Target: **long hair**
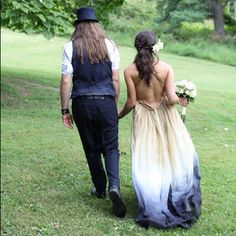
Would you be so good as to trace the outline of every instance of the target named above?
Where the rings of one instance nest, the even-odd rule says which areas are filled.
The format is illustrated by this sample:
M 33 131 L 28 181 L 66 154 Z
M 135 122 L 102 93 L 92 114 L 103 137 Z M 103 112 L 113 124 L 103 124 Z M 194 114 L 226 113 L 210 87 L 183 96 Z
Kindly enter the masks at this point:
M 106 46 L 105 39 L 106 38 L 105 34 L 101 28 L 98 23 L 90 21 L 84 21 L 86 22 L 81 22 L 75 25 L 75 29 L 72 35 L 71 40 L 74 40 L 77 50 L 78 56 L 80 60 L 81 63 L 83 63 L 84 54 L 86 54 L 90 63 L 98 63 L 103 61 L 107 61 L 109 60 L 108 51 Z
M 138 70 L 140 79 L 144 79 L 146 81 L 147 85 L 150 85 L 150 81 L 152 77 L 153 69 L 154 55 L 152 51 L 152 47 L 156 42 L 156 38 L 154 33 L 150 31 L 142 31 L 137 34 L 135 38 L 134 46 L 135 46 L 137 50 L 137 54 L 134 60 L 134 62 Z

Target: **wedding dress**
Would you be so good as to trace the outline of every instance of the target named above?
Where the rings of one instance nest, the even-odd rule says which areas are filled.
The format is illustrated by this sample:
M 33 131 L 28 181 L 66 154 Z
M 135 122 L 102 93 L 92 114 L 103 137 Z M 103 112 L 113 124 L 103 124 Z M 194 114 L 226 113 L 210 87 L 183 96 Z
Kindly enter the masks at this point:
M 133 185 L 138 204 L 138 209 L 135 221 L 145 227 L 152 226 L 165 229 L 169 228 L 178 227 L 189 228 L 198 218 L 201 212 L 200 174 L 197 154 L 188 132 L 175 107 L 169 105 L 164 98 L 160 105 L 154 108 L 141 101 L 138 101 L 133 111 L 133 119 L 131 133 L 132 174 Z

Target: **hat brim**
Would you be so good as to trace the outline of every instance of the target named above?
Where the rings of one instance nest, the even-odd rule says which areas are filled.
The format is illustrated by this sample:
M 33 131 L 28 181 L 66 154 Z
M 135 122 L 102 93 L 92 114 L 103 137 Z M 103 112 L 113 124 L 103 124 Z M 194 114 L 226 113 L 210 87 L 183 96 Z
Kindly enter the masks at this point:
M 78 19 L 74 21 L 74 25 L 76 25 L 82 22 L 98 22 L 98 20 L 96 19 L 88 19 L 78 20 Z

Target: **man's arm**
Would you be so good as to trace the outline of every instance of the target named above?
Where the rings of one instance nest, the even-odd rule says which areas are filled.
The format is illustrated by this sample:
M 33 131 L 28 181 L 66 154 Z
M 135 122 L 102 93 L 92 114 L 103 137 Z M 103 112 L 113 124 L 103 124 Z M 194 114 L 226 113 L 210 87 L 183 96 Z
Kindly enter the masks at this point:
M 118 103 L 120 92 L 120 82 L 119 73 L 119 69 L 113 69 L 112 72 L 112 76 L 113 84 L 115 91 L 116 96 L 115 97 L 116 104 L 118 105 Z
M 71 75 L 68 75 L 62 74 L 61 78 L 60 89 L 60 90 L 61 109 L 66 113 L 62 115 L 63 124 L 68 128 L 72 128 L 73 126 L 72 127 L 73 122 L 72 118 L 71 113 L 68 113 L 68 107 L 70 95 L 71 87 L 72 82 Z

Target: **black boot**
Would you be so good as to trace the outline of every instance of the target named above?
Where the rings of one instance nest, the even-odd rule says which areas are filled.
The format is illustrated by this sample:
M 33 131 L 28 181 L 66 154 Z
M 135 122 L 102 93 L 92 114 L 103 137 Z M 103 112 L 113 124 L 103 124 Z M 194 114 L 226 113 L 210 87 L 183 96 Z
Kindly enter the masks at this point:
M 109 196 L 112 202 L 113 206 L 113 212 L 116 216 L 121 218 L 125 217 L 126 211 L 126 207 L 124 203 L 121 198 L 119 191 L 119 188 L 116 186 L 112 186 L 111 188 L 110 186 L 109 192 Z
M 98 197 L 96 198 L 101 198 L 102 199 L 106 198 L 106 193 L 104 192 L 98 192 L 94 186 L 93 189 L 91 191 L 91 195 Z

